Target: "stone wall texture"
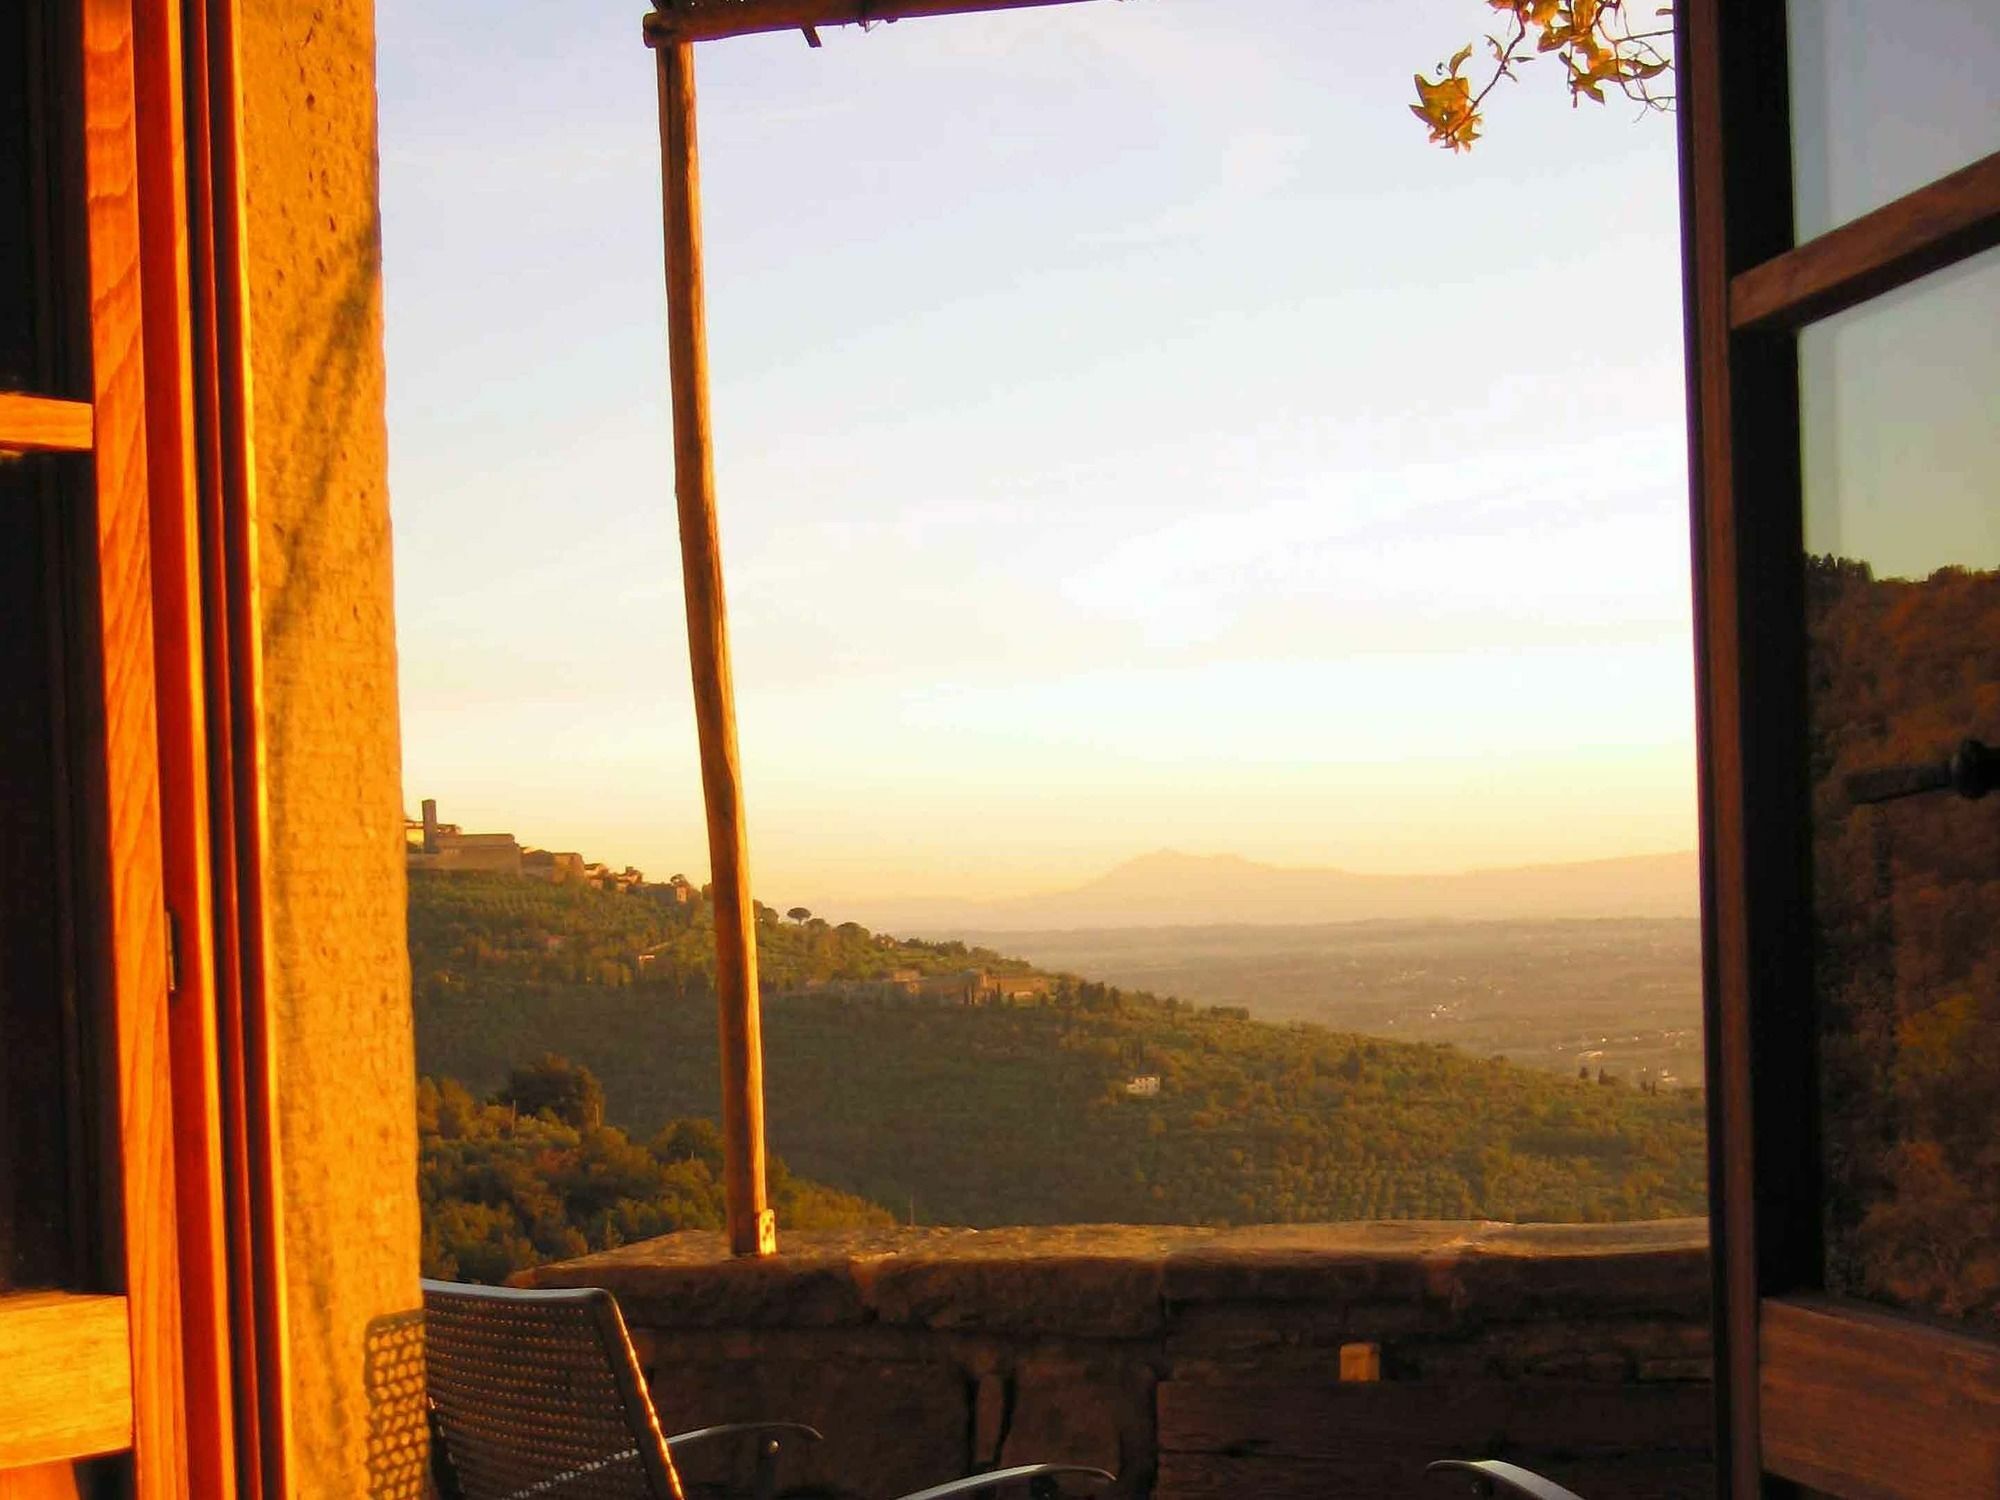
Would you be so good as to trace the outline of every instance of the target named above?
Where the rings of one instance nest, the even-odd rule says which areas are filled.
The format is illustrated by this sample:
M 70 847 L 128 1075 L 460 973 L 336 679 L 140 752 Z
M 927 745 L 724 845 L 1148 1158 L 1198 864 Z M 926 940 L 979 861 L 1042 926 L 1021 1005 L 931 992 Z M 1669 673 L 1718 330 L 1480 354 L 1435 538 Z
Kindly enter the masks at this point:
M 1712 1495 L 1708 1253 L 1703 1220 L 1563 1227 L 1399 1222 L 1214 1230 L 1097 1226 L 986 1231 L 920 1229 L 786 1234 L 777 1258 L 731 1261 L 719 1234 L 679 1234 L 526 1273 L 528 1286 L 603 1285 L 619 1296 L 666 1432 L 752 1418 L 808 1421 L 826 1436 L 787 1458 L 784 1483 L 792 1492 L 847 1497 L 895 1496 L 982 1468 L 1046 1460 L 1095 1464 L 1120 1476 L 1112 1496 L 1204 1500 L 1422 1496 L 1462 1493 L 1422 1475 L 1430 1459 L 1492 1456 L 1529 1465 L 1597 1500 L 1659 1500 Z M 742 1484 L 747 1453 L 690 1453 L 682 1465 L 692 1490 Z
M 252 387 L 269 803 L 271 988 L 274 999 L 298 1500 L 376 1493 L 384 1414 L 368 1373 L 396 1316 L 418 1305 L 413 1071 L 386 459 L 372 0 L 244 0 L 241 23 Z

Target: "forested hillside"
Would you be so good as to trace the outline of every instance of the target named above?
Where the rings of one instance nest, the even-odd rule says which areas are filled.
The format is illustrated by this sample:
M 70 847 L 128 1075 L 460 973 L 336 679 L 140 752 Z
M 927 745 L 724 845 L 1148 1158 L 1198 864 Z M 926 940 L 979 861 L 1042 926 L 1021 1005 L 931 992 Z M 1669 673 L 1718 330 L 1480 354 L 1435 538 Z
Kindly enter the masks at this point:
M 514 1270 L 683 1229 L 722 1228 L 725 1219 L 720 1132 L 709 1119 L 671 1120 L 643 1142 L 604 1122 L 602 1090 L 593 1075 L 563 1058 L 548 1056 L 514 1071 L 492 1101 L 482 1104 L 454 1079 L 419 1079 L 420 1202 L 423 1216 L 422 1274 L 450 1279 L 497 1282 Z M 890 1215 L 874 1205 L 793 1177 L 774 1156 L 767 1172 L 774 1207 L 786 1223 L 798 1227 L 834 1227 L 889 1222 Z
M 1086 1221 L 1234 1223 L 1385 1216 L 1610 1219 L 1701 1213 L 1704 1202 L 1701 1098 L 1551 1076 L 1443 1048 L 1372 1040 L 1305 1025 L 1280 1026 L 1091 983 L 1061 979 L 1045 1000 L 965 1008 L 912 997 L 802 989 L 809 980 L 874 979 L 897 969 L 1023 968 L 958 944 L 894 943 L 856 927 L 785 921 L 767 909 L 760 926 L 769 1127 L 772 1144 L 800 1173 L 927 1222 L 978 1224 Z M 645 894 L 622 896 L 495 877 L 431 877 L 412 881 L 411 930 L 421 1071 L 493 1090 L 521 1062 L 554 1051 L 586 1065 L 603 1080 L 606 1114 L 642 1137 L 676 1118 L 715 1114 L 717 1066 L 704 913 Z M 1128 1083 L 1155 1074 L 1158 1094 L 1130 1093 Z

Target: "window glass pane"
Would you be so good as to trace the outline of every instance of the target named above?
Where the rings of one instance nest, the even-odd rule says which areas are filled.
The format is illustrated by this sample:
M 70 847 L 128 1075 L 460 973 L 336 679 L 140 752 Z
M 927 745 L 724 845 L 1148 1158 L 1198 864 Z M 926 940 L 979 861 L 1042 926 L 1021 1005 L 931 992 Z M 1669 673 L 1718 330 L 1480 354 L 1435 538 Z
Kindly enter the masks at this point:
M 1983 0 L 1793 0 L 1788 12 L 1797 237 L 1801 242 L 1893 200 L 2000 148 L 2000 4 Z
M 35 340 L 33 260 L 30 250 L 34 217 L 32 210 L 31 127 L 28 55 L 28 7 L 0 7 L 0 389 L 26 389 L 33 385 Z
M 86 256 L 82 252 L 82 194 L 79 174 L 61 165 L 75 154 L 75 96 L 62 83 L 79 72 L 74 7 L 45 0 L 8 0 L 0 5 L 0 388 L 79 397 L 88 395 L 88 366 L 75 356 L 85 351 Z
M 62 1284 L 73 1262 L 72 1035 L 64 948 L 61 941 L 64 880 L 62 805 L 55 727 L 61 720 L 50 565 L 56 501 L 46 488 L 52 465 L 77 461 L 39 458 L 0 462 L 0 698 L 8 707 L 0 716 L 0 1290 Z
M 2000 250 L 1807 329 L 1800 341 L 1813 795 L 1815 973 L 1819 996 L 1830 1290 L 1945 1316 L 2000 1334 L 2000 793 L 1973 800 L 1954 791 L 1947 766 L 1964 739 L 2000 747 L 2000 381 Z

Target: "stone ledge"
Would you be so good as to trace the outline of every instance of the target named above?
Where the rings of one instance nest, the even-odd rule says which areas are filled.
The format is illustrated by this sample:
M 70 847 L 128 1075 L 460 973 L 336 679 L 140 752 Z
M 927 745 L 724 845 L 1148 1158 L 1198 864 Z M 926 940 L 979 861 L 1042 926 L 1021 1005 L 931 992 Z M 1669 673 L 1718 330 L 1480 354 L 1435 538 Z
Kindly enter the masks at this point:
M 1230 1229 L 1121 1226 L 785 1233 L 779 1257 L 736 1260 L 718 1233 L 683 1233 L 536 1270 L 516 1279 L 527 1286 L 603 1285 L 619 1296 L 656 1403 L 672 1429 L 763 1414 L 813 1422 L 827 1438 L 787 1457 L 784 1485 L 794 1500 L 866 1500 L 1002 1464 L 1052 1458 L 1096 1464 L 1120 1476 L 1097 1500 L 1321 1500 L 1336 1494 L 1424 1497 L 1423 1462 L 1439 1456 L 1504 1455 L 1587 1485 L 1597 1500 L 1696 1500 L 1713 1492 L 1706 1438 L 1710 1399 L 1705 1220 L 1589 1226 L 1400 1221 Z M 742 1488 L 742 1453 L 690 1454 L 685 1476 L 691 1496 Z M 1359 1342 L 1365 1355 L 1352 1376 L 1343 1351 Z
M 1151 1337 L 1165 1331 L 1171 1311 L 1209 1303 L 1389 1306 L 1460 1324 L 1599 1312 L 1706 1317 L 1709 1289 L 1705 1219 L 1600 1225 L 1516 1225 L 1485 1222 L 1386 1221 L 1232 1229 L 1099 1225 L 974 1230 L 909 1228 L 788 1232 L 780 1255 L 760 1260 L 732 1258 L 719 1232 L 686 1232 L 535 1269 L 514 1279 L 527 1287 L 604 1286 L 618 1295 L 631 1322 L 654 1329 L 885 1326 L 1103 1339 Z

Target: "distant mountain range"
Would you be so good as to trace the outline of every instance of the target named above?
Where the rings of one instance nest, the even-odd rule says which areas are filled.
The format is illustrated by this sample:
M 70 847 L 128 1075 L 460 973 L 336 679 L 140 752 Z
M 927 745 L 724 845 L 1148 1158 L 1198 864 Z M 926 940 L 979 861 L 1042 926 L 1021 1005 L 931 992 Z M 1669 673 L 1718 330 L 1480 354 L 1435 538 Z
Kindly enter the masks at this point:
M 1699 915 L 1697 854 L 1691 851 L 1425 875 L 1369 875 L 1331 868 L 1273 866 L 1226 854 L 1201 856 L 1165 850 L 1137 857 L 1074 889 L 992 901 L 915 897 L 829 904 L 829 917 L 934 940 L 972 932 L 1231 924 L 1299 924 L 1357 920 L 1689 917 Z

